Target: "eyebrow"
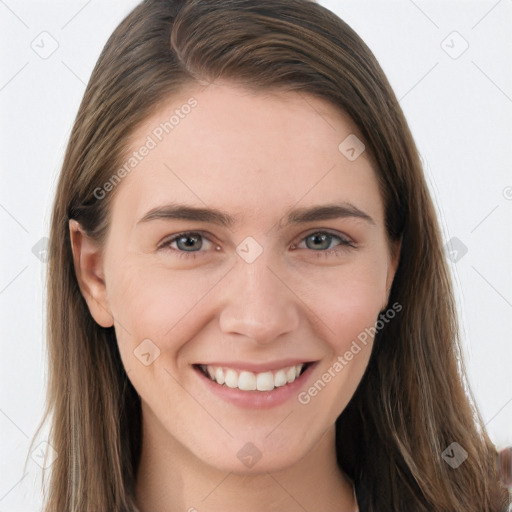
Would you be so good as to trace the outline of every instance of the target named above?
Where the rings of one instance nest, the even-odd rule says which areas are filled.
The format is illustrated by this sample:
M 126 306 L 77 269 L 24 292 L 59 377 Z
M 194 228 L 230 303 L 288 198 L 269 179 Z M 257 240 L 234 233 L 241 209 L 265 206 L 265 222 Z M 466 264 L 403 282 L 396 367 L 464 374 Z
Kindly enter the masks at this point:
M 213 208 L 205 208 L 179 204 L 170 204 L 150 209 L 136 224 L 144 223 L 155 220 L 172 219 L 196 221 L 214 224 L 230 228 L 236 225 L 239 219 L 223 211 Z M 286 218 L 284 226 L 301 224 L 310 222 L 335 219 L 340 218 L 351 218 L 360 219 L 372 225 L 376 224 L 372 217 L 351 203 L 345 202 L 337 204 L 327 204 L 318 206 L 298 208 L 289 212 Z

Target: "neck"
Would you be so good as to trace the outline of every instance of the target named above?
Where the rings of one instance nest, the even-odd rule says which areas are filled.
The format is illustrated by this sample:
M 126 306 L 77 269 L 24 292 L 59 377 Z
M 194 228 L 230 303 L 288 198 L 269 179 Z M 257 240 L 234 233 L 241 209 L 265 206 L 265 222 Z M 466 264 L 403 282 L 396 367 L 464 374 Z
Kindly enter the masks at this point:
M 323 436 L 314 448 L 292 466 L 280 471 L 243 474 L 219 470 L 199 459 L 166 432 L 143 420 L 143 443 L 136 483 L 136 501 L 141 512 L 222 512 L 234 510 L 249 512 L 271 511 L 288 512 L 300 510 L 321 510 L 325 512 L 354 512 L 357 508 L 354 498 L 352 485 L 336 463 L 334 424 Z

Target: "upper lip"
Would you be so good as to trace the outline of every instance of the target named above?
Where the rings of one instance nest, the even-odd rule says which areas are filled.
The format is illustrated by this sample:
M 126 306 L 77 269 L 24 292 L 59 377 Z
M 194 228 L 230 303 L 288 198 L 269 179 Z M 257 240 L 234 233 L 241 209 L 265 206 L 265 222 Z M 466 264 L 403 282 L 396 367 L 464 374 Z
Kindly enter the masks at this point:
M 273 371 L 300 364 L 304 364 L 316 362 L 312 359 L 303 358 L 299 359 L 296 358 L 292 359 L 285 359 L 276 361 L 261 363 L 234 361 L 221 361 L 197 363 L 197 366 L 209 366 L 230 368 L 235 370 L 248 371 L 255 373 L 260 373 L 268 371 Z

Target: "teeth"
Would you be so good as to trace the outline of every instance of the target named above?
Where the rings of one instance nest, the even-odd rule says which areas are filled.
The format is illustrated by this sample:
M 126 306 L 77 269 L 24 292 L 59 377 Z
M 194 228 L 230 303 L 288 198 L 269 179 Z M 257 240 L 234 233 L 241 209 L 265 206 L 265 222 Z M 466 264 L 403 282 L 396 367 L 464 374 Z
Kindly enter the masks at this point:
M 210 378 L 220 384 L 224 384 L 225 380 L 224 372 L 223 372 L 222 368 L 219 367 L 215 369 L 214 376 L 211 376 L 210 374 Z
M 262 391 L 266 391 L 273 390 L 275 386 L 274 383 L 274 377 L 271 371 L 257 374 L 256 378 L 257 380 L 257 390 Z
M 259 390 L 259 383 L 257 377 L 251 372 L 246 371 L 242 371 L 238 377 L 237 382 L 237 388 L 244 390 L 254 390 L 258 387 Z M 229 370 L 232 371 L 234 370 Z M 235 373 L 236 376 L 236 372 Z
M 238 375 L 235 370 L 229 369 L 228 369 L 225 374 L 225 385 L 228 387 L 233 388 L 237 388 L 238 386 Z
M 285 374 L 284 370 L 280 370 L 275 374 L 274 379 L 274 383 L 275 387 L 279 387 L 284 386 L 287 382 L 286 374 Z
M 296 370 L 295 366 L 291 367 L 286 371 L 286 374 L 287 382 L 290 383 L 294 381 L 296 376 Z
M 268 371 L 256 374 L 248 371 L 243 371 L 239 372 L 231 368 L 227 368 L 201 365 L 201 368 L 205 374 L 209 376 L 211 380 L 233 389 L 237 388 L 243 391 L 271 391 L 276 387 L 280 387 L 293 382 L 300 374 L 305 364 L 299 364 L 293 366 L 280 369 L 275 372 Z

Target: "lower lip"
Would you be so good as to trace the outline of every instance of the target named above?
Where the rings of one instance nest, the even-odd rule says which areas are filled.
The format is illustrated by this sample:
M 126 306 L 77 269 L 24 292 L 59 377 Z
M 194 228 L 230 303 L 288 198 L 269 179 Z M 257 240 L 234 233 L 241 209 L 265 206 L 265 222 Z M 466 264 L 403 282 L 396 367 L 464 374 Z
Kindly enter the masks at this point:
M 193 368 L 198 375 L 212 393 L 218 396 L 222 399 L 239 407 L 255 409 L 264 409 L 274 407 L 283 404 L 289 400 L 297 397 L 300 390 L 306 383 L 317 363 L 316 362 L 308 365 L 305 371 L 293 382 L 280 387 L 275 388 L 271 391 L 243 391 L 236 388 L 230 388 L 224 385 L 220 385 L 207 377 L 197 368 Z

